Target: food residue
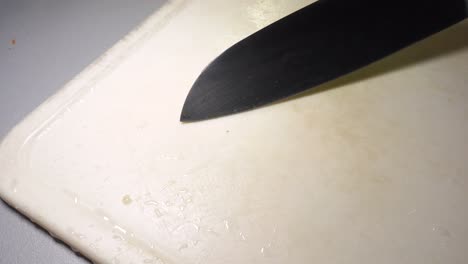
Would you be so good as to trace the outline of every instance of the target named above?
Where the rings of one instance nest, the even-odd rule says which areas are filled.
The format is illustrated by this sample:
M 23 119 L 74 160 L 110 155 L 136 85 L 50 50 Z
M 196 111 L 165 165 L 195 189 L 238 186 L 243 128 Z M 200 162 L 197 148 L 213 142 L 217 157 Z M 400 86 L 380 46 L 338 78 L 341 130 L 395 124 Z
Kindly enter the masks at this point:
M 11 45 L 16 45 L 16 39 L 12 39 L 11 41 Z
M 129 195 L 125 195 L 122 199 L 122 203 L 125 205 L 127 205 L 131 204 L 133 200 L 131 198 Z

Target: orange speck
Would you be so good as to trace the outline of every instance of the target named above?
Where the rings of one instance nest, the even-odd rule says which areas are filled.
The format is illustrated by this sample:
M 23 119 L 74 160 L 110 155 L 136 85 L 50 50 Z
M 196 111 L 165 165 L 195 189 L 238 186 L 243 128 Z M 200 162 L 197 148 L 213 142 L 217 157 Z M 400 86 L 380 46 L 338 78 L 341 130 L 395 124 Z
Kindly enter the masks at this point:
M 15 45 L 16 43 L 16 39 L 12 39 L 11 41 L 11 45 Z

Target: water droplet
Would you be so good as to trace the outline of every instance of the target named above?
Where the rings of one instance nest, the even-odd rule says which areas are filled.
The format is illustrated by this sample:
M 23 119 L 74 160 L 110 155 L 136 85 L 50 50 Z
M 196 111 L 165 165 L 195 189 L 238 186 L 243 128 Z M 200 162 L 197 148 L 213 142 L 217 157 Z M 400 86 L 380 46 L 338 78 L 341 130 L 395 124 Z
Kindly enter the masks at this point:
M 180 245 L 178 250 L 181 251 L 188 248 L 188 244 L 184 243 L 185 244 Z
M 260 249 L 260 253 L 261 253 L 263 257 L 267 257 L 270 256 L 270 250 L 272 246 L 272 242 L 270 241 L 268 244 Z
M 189 222 L 185 223 L 179 225 L 175 228 L 173 229 L 172 233 L 176 233 L 187 227 L 191 227 L 192 228 L 197 232 L 199 232 L 200 228 L 199 226 L 193 223 Z
M 161 211 L 161 209 L 160 211 L 157 207 L 155 210 L 154 208 L 154 212 L 156 216 L 156 217 L 160 218 L 161 217 L 164 215 Z
M 246 241 L 246 236 L 242 233 L 244 232 L 240 232 L 239 235 L 242 241 Z
M 151 200 L 146 201 L 144 204 L 147 205 L 155 206 L 159 206 L 159 203 L 157 201 Z
M 228 220 L 224 220 L 225 229 L 228 230 L 230 229 L 230 222 Z
M 206 231 L 206 232 L 216 236 L 219 236 L 219 234 L 211 228 L 207 228 Z
M 129 195 L 125 195 L 124 197 L 123 195 L 122 202 L 124 205 L 128 205 L 132 203 L 133 201 Z
M 114 235 L 111 237 L 115 240 L 118 240 L 123 241 L 124 239 L 122 236 L 118 235 Z
M 81 240 L 85 238 L 85 236 L 83 234 L 72 231 L 71 230 L 71 235 Z
M 125 235 L 126 233 L 127 235 L 127 231 L 123 228 L 118 225 L 114 225 L 114 229 L 120 232 Z

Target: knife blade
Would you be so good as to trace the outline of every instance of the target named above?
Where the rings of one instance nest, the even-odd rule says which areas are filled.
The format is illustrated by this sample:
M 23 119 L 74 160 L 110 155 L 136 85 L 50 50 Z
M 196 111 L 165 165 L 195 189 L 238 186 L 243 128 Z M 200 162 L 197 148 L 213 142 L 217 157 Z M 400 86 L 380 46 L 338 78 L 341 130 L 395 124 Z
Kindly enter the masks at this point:
M 185 101 L 180 118 L 181 122 L 188 122 L 209 119 L 253 109 L 299 93 L 359 69 L 447 28 L 465 19 L 468 14 L 468 0 L 396 0 L 386 1 L 364 0 L 321 0 L 307 6 L 251 35 L 228 49 L 206 67 L 194 83 Z

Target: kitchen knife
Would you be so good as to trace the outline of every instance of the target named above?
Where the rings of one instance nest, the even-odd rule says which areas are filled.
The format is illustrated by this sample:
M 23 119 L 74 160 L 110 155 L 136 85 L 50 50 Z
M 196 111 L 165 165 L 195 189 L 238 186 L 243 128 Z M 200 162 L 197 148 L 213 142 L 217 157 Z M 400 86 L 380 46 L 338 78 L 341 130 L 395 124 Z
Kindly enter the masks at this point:
M 386 1 L 366 0 L 320 0 L 270 25 L 232 46 L 212 62 L 201 74 L 193 85 L 184 104 L 180 120 L 184 122 L 196 121 L 218 117 L 251 109 L 294 95 L 341 76 L 350 73 L 457 23 L 465 19 L 468 14 L 468 0 L 390 0 Z

